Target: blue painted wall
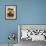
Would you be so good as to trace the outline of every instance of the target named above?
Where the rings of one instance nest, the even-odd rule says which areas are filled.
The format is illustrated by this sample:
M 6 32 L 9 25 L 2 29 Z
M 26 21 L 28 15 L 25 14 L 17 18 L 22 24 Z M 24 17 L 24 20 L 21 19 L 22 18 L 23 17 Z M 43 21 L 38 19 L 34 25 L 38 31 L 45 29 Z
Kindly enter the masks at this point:
M 7 38 L 9 33 L 12 32 L 16 32 L 16 35 L 18 31 L 17 26 L 19 24 L 46 24 L 46 0 L 2 0 L 2 2 L 0 2 L 0 44 L 7 44 L 8 43 L 8 39 Z M 5 5 L 10 5 L 8 4 L 13 5 L 17 5 L 17 19 L 15 20 L 5 20 Z M 17 44 L 17 40 L 16 38 L 16 42 Z

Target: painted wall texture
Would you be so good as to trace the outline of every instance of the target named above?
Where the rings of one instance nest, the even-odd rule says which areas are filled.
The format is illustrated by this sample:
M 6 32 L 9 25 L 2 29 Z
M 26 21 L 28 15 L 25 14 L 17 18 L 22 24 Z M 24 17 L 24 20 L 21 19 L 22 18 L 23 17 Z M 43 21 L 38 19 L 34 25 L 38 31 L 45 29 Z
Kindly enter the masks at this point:
M 8 43 L 8 39 L 7 38 L 9 33 L 12 32 L 16 32 L 17 35 L 18 33 L 18 27 L 17 29 L 18 24 L 46 24 L 46 0 L 3 0 L 1 1 L 0 2 L 0 44 L 7 44 Z M 17 19 L 15 20 L 5 20 L 5 5 L 16 5 L 17 7 Z M 17 43 L 18 43 L 17 39 L 18 39 L 17 37 L 16 42 Z

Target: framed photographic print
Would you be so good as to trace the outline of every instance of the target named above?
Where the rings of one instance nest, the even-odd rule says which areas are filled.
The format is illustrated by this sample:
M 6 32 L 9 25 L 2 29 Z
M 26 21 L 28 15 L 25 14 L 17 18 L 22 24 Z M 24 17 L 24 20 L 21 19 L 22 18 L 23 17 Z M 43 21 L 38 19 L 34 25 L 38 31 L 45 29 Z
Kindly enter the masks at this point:
M 9 20 L 15 20 L 16 18 L 16 5 L 6 5 L 5 9 L 6 11 L 6 13 L 5 18 Z

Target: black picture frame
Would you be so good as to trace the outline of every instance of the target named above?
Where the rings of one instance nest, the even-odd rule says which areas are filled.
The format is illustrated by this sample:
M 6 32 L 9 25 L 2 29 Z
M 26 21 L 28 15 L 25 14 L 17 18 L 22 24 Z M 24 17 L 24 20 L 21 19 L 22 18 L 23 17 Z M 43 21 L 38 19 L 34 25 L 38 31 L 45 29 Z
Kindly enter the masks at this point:
M 16 20 L 17 18 L 17 8 L 16 7 L 18 6 L 14 5 L 5 5 L 5 19 L 8 20 Z M 11 15 L 7 14 L 10 12 L 14 14 L 9 14 Z M 9 11 L 8 12 L 8 10 L 9 10 Z M 8 15 L 9 15 L 9 16 L 8 17 Z

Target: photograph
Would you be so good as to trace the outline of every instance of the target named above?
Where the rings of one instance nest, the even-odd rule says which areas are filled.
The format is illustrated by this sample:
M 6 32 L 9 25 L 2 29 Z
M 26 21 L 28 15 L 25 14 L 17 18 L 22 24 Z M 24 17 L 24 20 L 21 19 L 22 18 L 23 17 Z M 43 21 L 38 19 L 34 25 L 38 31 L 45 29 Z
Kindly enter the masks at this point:
M 6 5 L 6 9 L 5 7 L 6 13 L 5 18 L 11 20 L 17 19 L 16 18 L 16 5 Z

